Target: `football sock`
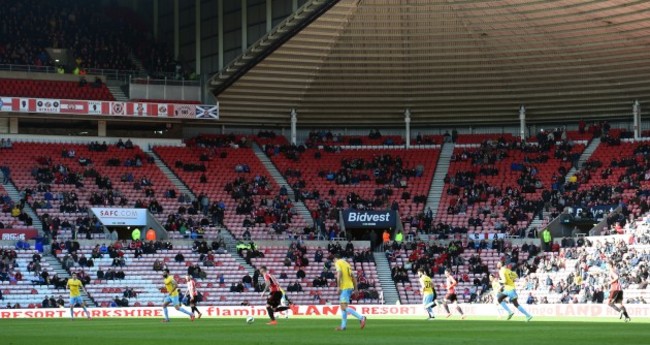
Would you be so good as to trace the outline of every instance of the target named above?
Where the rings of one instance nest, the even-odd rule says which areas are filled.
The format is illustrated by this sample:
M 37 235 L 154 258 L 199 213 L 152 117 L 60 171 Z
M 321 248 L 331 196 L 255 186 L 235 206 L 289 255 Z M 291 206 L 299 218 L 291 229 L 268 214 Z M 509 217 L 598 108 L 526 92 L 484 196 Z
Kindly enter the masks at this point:
M 71 318 L 74 318 L 74 313 L 72 308 L 70 308 L 70 314 Z
M 345 329 L 347 326 L 347 308 L 343 309 L 342 307 L 341 310 L 342 319 L 341 324 L 341 329 Z
M 196 312 L 196 313 L 200 314 L 200 313 L 197 307 L 196 306 L 192 306 L 191 309 L 192 312 Z
M 444 308 L 448 315 L 449 313 L 450 315 L 450 311 L 447 303 L 443 304 Z
M 621 309 L 625 318 L 629 318 L 629 316 L 627 312 L 625 307 L 623 306 L 619 309 Z
M 90 317 L 90 314 L 86 307 L 84 305 L 83 309 L 87 317 Z
M 166 307 L 163 307 L 164 315 L 165 319 L 169 320 L 167 319 L 169 319 L 168 315 L 168 311 Z
M 274 313 L 273 309 L 270 307 L 265 308 L 267 309 L 268 314 L 269 318 L 273 321 L 275 320 Z
M 177 309 L 181 312 L 188 315 L 188 316 L 192 316 L 192 314 L 193 313 L 189 312 L 183 308 L 181 307 L 182 308 Z
M 502 301 L 500 304 L 503 309 L 509 314 L 513 313 L 511 311 L 505 302 L 506 301 Z
M 621 309 L 616 306 L 617 305 L 610 304 L 610 307 L 616 311 L 619 312 L 621 312 Z
M 364 317 L 355 310 L 349 307 L 346 310 L 348 314 L 352 315 L 356 318 L 358 319 L 362 319 Z
M 281 312 L 289 309 L 291 308 L 287 307 L 283 306 L 284 307 L 279 307 L 275 309 L 275 312 Z
M 459 307 L 461 306 L 456 306 L 457 311 L 462 315 L 464 315 L 464 314 L 461 308 Z
M 524 307 L 520 305 L 520 306 L 517 307 L 518 310 L 527 317 L 530 317 L 530 313 L 529 315 L 528 312 L 523 308 Z

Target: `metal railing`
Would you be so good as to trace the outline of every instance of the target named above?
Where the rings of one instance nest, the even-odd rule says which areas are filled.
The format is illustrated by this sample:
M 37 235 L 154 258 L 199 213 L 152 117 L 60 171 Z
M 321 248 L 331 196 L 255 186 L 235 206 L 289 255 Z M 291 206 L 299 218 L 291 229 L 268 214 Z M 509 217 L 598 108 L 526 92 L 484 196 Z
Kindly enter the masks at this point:
M 101 75 L 111 80 L 119 80 L 126 81 L 132 77 L 146 77 L 146 73 L 144 71 L 130 70 L 105 69 L 91 68 L 86 68 L 85 70 L 87 75 Z M 57 69 L 52 66 L 20 65 L 14 64 L 0 64 L 0 71 L 20 72 L 39 73 L 48 73 L 57 74 Z
M 152 85 L 180 86 L 201 86 L 201 80 L 177 79 L 170 78 L 156 79 L 151 78 L 147 77 L 145 78 L 133 77 L 129 80 L 131 84 Z
M 202 101 L 202 80 L 175 79 L 171 78 L 155 79 L 147 77 L 148 78 L 129 78 L 129 97 L 132 99 L 168 99 L 194 101 Z

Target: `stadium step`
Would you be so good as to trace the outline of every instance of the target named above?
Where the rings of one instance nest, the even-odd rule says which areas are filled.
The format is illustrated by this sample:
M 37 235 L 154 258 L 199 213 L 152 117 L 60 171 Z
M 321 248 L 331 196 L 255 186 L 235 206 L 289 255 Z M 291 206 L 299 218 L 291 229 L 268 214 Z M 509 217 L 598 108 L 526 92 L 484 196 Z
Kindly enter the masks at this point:
M 587 162 L 598 147 L 600 143 L 600 138 L 593 138 L 583 152 L 580 157 L 577 165 L 578 169 L 577 170 L 575 166 L 570 169 L 566 176 L 567 180 L 575 175 L 585 162 Z
M 394 282 L 392 278 L 390 265 L 386 257 L 385 252 L 374 252 L 373 254 L 375 261 L 378 277 L 380 281 L 381 286 L 383 293 L 384 304 L 391 305 L 398 304 L 396 303 L 400 302 L 399 295 Z
M 287 189 L 288 195 L 291 200 L 295 200 L 295 196 L 293 188 L 289 184 L 267 155 L 262 150 L 257 143 L 253 142 L 252 144 L 252 148 L 255 154 L 265 167 L 271 176 L 279 186 L 283 186 Z M 305 205 L 302 201 L 293 202 L 299 215 L 310 224 L 314 224 L 314 221 L 309 211 Z
M 436 168 L 427 199 L 425 210 L 430 208 L 433 213 L 433 218 L 435 219 L 437 214 L 439 202 L 444 189 L 444 178 L 448 171 L 452 154 L 454 150 L 455 144 L 450 142 L 451 143 L 444 143 L 442 147 L 441 152 Z
M 132 53 L 129 54 L 129 59 L 133 64 L 136 68 L 136 70 L 143 72 L 146 72 L 146 70 L 143 64 L 140 59 L 139 59 Z
M 177 175 L 173 173 L 171 169 L 163 162 L 157 154 L 152 151 L 147 152 L 147 154 L 154 159 L 154 163 L 173 184 L 177 189 L 181 193 L 191 196 L 194 200 L 196 197 L 190 189 L 179 179 Z
M 43 227 L 39 217 L 27 202 L 23 209 L 32 219 L 32 227 L 36 229 L 39 233 L 39 237 L 43 237 Z M 8 195 L 14 203 L 19 203 L 22 198 L 19 192 L 12 181 L 7 184 L 3 185 Z M 0 181 L 4 180 L 4 174 L 0 171 Z
M 126 95 L 122 89 L 123 88 L 119 85 L 108 85 L 107 83 L 107 87 L 117 102 L 118 101 L 124 102 L 129 101 L 129 99 Z

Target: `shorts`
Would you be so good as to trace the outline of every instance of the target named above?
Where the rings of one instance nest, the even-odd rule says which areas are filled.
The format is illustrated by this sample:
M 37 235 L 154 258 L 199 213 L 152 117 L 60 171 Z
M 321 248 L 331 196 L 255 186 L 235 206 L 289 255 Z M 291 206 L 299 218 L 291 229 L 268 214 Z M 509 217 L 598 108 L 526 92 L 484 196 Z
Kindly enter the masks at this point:
M 354 290 L 352 289 L 342 289 L 340 295 L 340 303 L 345 303 L 349 304 L 351 299 L 352 294 Z
M 435 294 L 425 294 L 424 296 L 423 294 L 422 304 L 426 306 L 435 300 Z
M 170 296 L 168 295 L 164 298 L 163 302 L 169 304 L 176 306 L 181 304 L 178 295 L 174 296 Z
M 457 295 L 454 293 L 449 293 L 451 294 L 447 294 L 445 297 L 446 300 L 453 303 L 453 302 L 457 302 Z
M 280 305 L 283 295 L 284 294 L 280 291 L 274 291 L 276 292 L 271 292 L 270 296 L 267 299 L 267 304 L 273 308 L 276 308 Z
M 623 291 L 621 290 L 614 290 L 609 292 L 609 303 L 622 303 L 623 301 Z
M 507 297 L 509 301 L 517 300 L 518 296 L 515 289 L 511 289 L 513 290 L 504 290 L 501 294 L 506 297 Z
M 83 298 L 80 296 L 76 296 L 74 297 L 70 297 L 69 301 L 70 305 L 70 307 L 74 307 L 76 305 L 83 305 Z

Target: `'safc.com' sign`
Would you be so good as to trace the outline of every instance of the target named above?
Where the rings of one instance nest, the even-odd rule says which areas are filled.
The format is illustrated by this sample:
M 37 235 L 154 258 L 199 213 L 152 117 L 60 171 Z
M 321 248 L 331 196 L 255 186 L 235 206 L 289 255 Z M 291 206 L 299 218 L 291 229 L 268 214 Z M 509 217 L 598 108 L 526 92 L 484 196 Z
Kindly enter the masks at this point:
M 143 226 L 147 224 L 147 209 L 123 208 L 92 208 L 93 212 L 104 226 Z

